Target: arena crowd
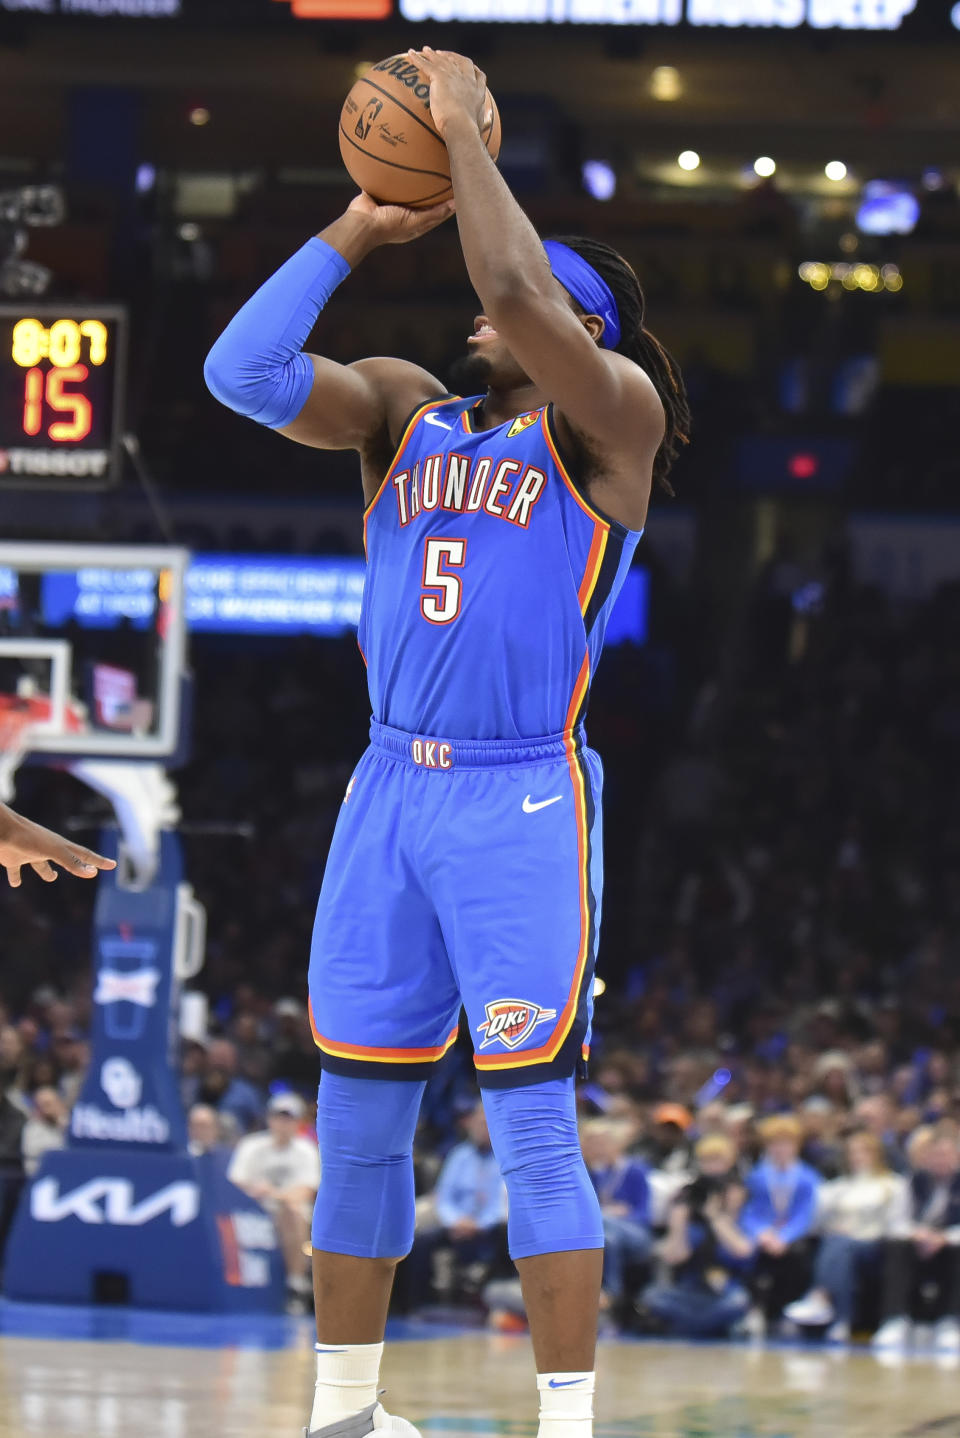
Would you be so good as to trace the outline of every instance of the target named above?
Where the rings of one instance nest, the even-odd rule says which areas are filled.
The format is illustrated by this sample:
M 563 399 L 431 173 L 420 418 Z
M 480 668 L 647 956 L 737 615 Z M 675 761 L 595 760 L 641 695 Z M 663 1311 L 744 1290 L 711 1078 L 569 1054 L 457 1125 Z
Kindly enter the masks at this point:
M 823 559 L 813 600 L 788 547 L 780 547 L 712 648 L 694 642 L 697 595 L 654 587 L 660 619 L 645 650 L 612 650 L 599 671 L 589 730 L 606 763 L 608 887 L 592 1065 L 580 1092 L 584 1149 L 606 1214 L 605 1322 L 611 1327 L 690 1334 L 807 1332 L 834 1340 L 871 1330 L 882 1347 L 929 1341 L 944 1353 L 960 1352 L 960 967 L 960 764 L 960 593 L 946 588 L 923 603 L 898 609 L 877 591 L 853 586 L 840 559 Z M 231 642 L 203 653 L 195 757 L 180 777 L 189 872 L 211 915 L 208 963 L 199 981 L 210 1001 L 210 1039 L 183 1046 L 183 1092 L 197 1144 L 230 1150 L 248 1135 L 287 1124 L 308 1133 L 318 1067 L 302 998 L 312 916 L 329 836 L 365 729 L 366 701 L 352 645 L 306 641 L 249 659 Z M 62 1137 L 88 1059 L 90 892 L 67 882 L 0 900 L 0 1179 L 6 1219 L 25 1177 Z M 406 1311 L 458 1305 L 507 1329 L 523 1325 L 522 1305 L 504 1250 L 504 1206 L 463 1035 L 427 1088 L 418 1142 L 418 1239 L 395 1300 Z M 38 819 L 59 823 L 96 814 L 95 801 L 60 774 L 27 770 L 22 789 Z M 275 1109 L 284 1093 L 304 1102 L 295 1113 Z

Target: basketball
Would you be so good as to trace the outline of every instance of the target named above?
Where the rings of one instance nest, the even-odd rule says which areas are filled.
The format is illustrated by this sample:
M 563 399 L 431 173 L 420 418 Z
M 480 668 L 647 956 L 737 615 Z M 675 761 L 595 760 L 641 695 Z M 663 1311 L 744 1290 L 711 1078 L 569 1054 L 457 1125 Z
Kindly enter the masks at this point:
M 448 156 L 444 141 L 437 132 L 430 112 L 428 80 L 406 55 L 396 55 L 376 64 L 355 83 L 344 101 L 339 124 L 340 151 L 347 169 L 354 181 L 378 202 L 399 204 L 414 208 L 431 206 L 449 199 L 452 194 Z M 501 140 L 500 116 L 493 97 L 487 89 L 481 133 L 493 160 L 498 158 Z

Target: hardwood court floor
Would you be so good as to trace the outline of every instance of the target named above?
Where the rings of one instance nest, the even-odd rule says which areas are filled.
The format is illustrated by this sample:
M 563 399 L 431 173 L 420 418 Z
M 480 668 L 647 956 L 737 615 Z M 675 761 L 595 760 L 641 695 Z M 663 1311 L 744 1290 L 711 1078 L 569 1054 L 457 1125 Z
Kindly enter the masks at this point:
M 807 1348 L 764 1351 L 742 1347 L 610 1343 L 601 1347 L 597 1438 L 922 1438 L 922 1434 L 960 1438 L 960 1377 L 956 1365 L 921 1359 L 881 1364 L 866 1352 L 829 1353 Z M 299 1325 L 284 1349 L 164 1347 L 128 1343 L 0 1337 L 0 1438 L 299 1438 L 312 1386 L 312 1339 L 307 1325 Z M 536 1431 L 531 1359 L 526 1340 L 470 1335 L 393 1343 L 384 1369 L 388 1407 L 416 1421 L 424 1438 L 532 1438 Z

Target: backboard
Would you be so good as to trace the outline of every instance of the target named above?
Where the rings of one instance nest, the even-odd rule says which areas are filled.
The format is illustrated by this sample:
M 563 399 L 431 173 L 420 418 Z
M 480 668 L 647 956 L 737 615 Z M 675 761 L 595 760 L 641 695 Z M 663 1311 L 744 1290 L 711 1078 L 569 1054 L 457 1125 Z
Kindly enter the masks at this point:
M 161 761 L 177 752 L 181 739 L 181 693 L 186 664 L 184 585 L 189 553 L 177 548 L 119 545 L 39 544 L 0 542 L 0 766 L 9 774 L 26 752 L 71 757 Z

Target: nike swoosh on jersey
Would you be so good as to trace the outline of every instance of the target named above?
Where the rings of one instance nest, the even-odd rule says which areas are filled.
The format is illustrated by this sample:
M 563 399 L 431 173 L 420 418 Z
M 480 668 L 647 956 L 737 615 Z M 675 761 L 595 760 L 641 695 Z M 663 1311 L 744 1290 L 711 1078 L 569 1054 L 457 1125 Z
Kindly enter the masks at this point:
M 556 796 L 543 801 L 533 802 L 529 793 L 523 801 L 522 808 L 525 813 L 532 813 L 556 803 L 560 801 L 563 796 Z
M 583 1378 L 575 1380 L 558 1381 L 551 1378 L 549 1381 L 549 1387 L 554 1389 L 569 1386 L 575 1386 L 584 1382 Z
M 422 416 L 425 422 L 448 430 L 452 430 L 452 425 L 441 420 L 435 412 L 430 412 Z

